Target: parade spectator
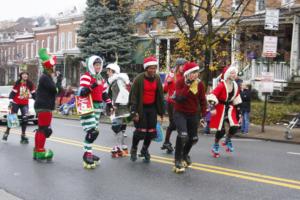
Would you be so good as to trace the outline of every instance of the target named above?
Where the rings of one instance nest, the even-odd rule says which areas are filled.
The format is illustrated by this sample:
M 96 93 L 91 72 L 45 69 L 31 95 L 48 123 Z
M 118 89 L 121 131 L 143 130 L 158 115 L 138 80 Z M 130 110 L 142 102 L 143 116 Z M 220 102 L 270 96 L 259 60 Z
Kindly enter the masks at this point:
M 139 156 L 144 157 L 144 162 L 150 162 L 150 155 L 148 149 L 151 143 L 151 140 L 157 136 L 156 128 L 157 120 L 157 115 L 161 116 L 161 121 L 163 118 L 163 112 L 164 114 L 163 105 L 163 90 L 160 78 L 156 73 L 158 65 L 158 60 L 154 57 L 151 56 L 144 59 L 144 64 L 143 66 L 145 71 L 141 73 L 135 78 L 130 92 L 129 103 L 131 110 L 131 112 L 136 130 L 134 131 L 131 150 L 131 160 L 136 162 L 137 156 L 137 152 L 138 144 L 140 140 L 144 140 L 142 149 Z
M 68 115 L 70 114 L 70 110 L 71 112 L 75 107 L 75 95 L 73 94 L 71 94 L 70 99 L 67 103 L 62 104 L 59 108 L 59 112 L 64 115 Z
M 60 100 L 59 98 L 59 106 L 60 106 L 70 100 L 70 96 L 75 94 L 75 93 L 70 85 L 69 85 L 65 88 L 67 89 L 62 90 L 59 96 Z
M 249 117 L 251 106 L 251 90 L 250 92 L 249 87 L 244 81 L 241 86 L 241 92 L 240 94 L 242 101 L 240 108 L 242 120 L 241 126 L 241 130 L 242 134 L 248 134 L 249 128 L 250 119 Z

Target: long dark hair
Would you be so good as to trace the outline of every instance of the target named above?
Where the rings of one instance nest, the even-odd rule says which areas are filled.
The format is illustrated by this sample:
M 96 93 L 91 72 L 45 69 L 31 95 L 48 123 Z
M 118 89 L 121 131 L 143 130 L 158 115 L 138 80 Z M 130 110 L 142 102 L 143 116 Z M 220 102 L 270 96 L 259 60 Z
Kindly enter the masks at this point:
M 27 74 L 28 76 L 30 75 L 26 72 L 22 72 L 19 74 L 19 78 L 15 83 L 15 85 L 20 85 L 22 80 L 22 76 L 23 74 Z M 26 84 L 30 90 L 32 90 L 34 85 L 33 86 L 33 82 L 28 79 L 26 80 Z

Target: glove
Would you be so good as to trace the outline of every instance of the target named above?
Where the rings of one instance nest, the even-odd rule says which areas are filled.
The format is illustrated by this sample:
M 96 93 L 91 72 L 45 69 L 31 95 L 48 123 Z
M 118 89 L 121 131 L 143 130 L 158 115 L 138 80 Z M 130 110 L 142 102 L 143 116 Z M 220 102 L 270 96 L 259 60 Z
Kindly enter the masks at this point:
M 91 89 L 93 89 L 97 87 L 98 85 L 96 82 L 91 85 Z

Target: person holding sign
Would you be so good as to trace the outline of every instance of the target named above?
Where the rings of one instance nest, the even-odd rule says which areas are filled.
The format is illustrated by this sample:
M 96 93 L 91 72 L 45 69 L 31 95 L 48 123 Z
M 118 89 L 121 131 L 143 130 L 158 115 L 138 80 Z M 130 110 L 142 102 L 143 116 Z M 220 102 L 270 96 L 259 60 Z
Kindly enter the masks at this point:
M 92 148 L 92 144 L 97 138 L 99 134 L 99 130 L 98 128 L 101 111 L 102 102 L 104 99 L 109 108 L 112 107 L 111 102 L 106 91 L 107 87 L 106 81 L 102 78 L 101 74 L 100 74 L 103 68 L 103 61 L 101 57 L 93 55 L 88 60 L 87 72 L 81 76 L 80 81 L 79 95 L 76 99 L 76 106 L 78 111 L 80 115 L 80 121 L 83 128 L 86 133 L 83 145 L 84 146 L 83 163 L 84 168 L 95 168 L 100 159 L 98 156 L 93 155 Z

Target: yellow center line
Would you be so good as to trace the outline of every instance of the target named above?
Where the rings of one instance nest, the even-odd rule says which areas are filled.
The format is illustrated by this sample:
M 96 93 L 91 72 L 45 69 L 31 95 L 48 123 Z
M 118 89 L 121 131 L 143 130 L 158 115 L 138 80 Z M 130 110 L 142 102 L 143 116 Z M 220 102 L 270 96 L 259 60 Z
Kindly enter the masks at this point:
M 238 170 L 211 165 L 198 163 L 193 163 L 189 168 L 199 171 L 202 171 L 217 174 L 248 180 L 256 182 L 264 183 L 274 185 L 295 189 L 300 190 L 300 181 L 296 180 L 282 178 L 265 175 L 261 174 Z M 46 139 L 51 141 L 74 146 L 81 147 L 83 146 L 82 142 L 70 139 L 51 136 L 51 138 Z M 151 161 L 164 164 L 175 165 L 172 158 L 163 157 L 159 156 L 151 155 Z M 112 148 L 99 145 L 93 144 L 93 149 L 96 150 L 110 153 Z M 21 135 L 21 132 L 17 130 L 12 130 L 12 134 L 13 133 Z M 27 133 L 27 136 L 34 137 L 34 133 Z

